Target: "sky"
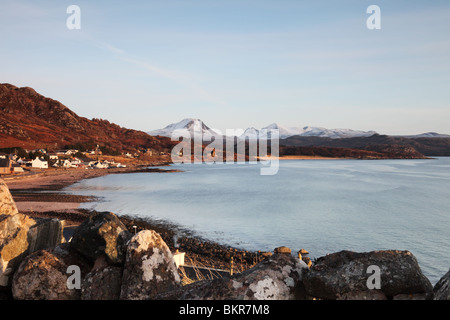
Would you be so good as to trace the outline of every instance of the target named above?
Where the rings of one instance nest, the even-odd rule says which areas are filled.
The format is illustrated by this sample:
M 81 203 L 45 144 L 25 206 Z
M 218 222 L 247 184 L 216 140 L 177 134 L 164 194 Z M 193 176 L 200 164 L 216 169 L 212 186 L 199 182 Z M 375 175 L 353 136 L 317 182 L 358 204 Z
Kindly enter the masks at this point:
M 157 129 L 186 118 L 201 118 L 209 127 L 223 131 L 230 129 L 260 128 L 275 122 L 286 127 L 318 126 L 328 128 L 348 128 L 358 130 L 374 130 L 383 134 L 416 134 L 426 132 L 450 133 L 450 1 L 417 1 L 345 0 L 339 1 L 235 0 L 87 1 L 45 1 L 0 1 L 0 83 L 32 87 L 40 94 L 59 101 L 81 116 L 88 118 L 102 118 L 128 128 L 146 131 Z M 368 29 L 366 22 L 372 16 L 366 10 L 371 4 L 380 7 L 380 29 Z M 80 7 L 80 29 L 69 29 L 66 22 L 74 17 L 66 10 L 71 4 Z

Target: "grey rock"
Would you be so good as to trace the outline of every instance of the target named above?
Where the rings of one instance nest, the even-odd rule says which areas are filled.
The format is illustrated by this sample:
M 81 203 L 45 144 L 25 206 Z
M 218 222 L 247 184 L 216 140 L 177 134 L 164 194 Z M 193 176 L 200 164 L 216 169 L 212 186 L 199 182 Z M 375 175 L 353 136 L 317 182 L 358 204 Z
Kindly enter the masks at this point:
M 100 256 L 104 255 L 111 264 L 121 265 L 124 263 L 126 246 L 127 241 L 131 238 L 131 234 L 115 214 L 108 212 L 100 212 L 91 216 L 78 226 L 74 233 L 70 242 L 70 246 L 93 262 Z
M 112 266 L 108 265 L 104 257 L 99 257 L 91 271 L 83 279 L 81 291 L 81 300 L 118 300 L 120 296 L 123 268 L 121 267 Z
M 63 235 L 64 221 L 56 219 L 40 218 L 34 218 L 36 224 L 31 227 L 28 233 L 29 243 L 29 251 L 32 252 L 43 249 L 50 249 L 55 247 L 61 243 L 65 242 L 65 239 Z
M 450 300 L 450 269 L 436 284 L 433 289 L 434 297 L 435 300 Z
M 120 298 L 124 300 L 142 300 L 151 299 L 158 294 L 175 289 L 181 286 L 181 281 L 172 254 L 170 250 L 159 234 L 152 230 L 142 230 L 132 237 L 127 247 Z
M 313 266 L 305 272 L 303 281 L 307 294 L 316 298 L 329 299 L 360 299 L 364 296 L 370 299 L 380 298 L 380 299 L 397 297 L 400 298 L 409 295 L 415 295 L 415 297 L 429 297 L 432 291 L 432 286 L 430 282 L 422 273 L 415 257 L 408 251 L 388 250 L 384 251 L 375 251 L 364 253 L 359 253 L 348 251 L 342 251 L 319 258 Z M 376 266 L 380 272 L 380 288 L 369 288 L 368 283 L 373 273 L 368 267 Z
M 9 215 L 0 215 L 0 286 L 10 286 L 12 275 L 22 260 L 28 255 L 36 251 L 43 249 L 52 248 L 61 243 L 64 239 L 62 235 L 63 227 L 63 223 L 56 219 L 34 219 L 22 214 L 13 214 Z
M 72 279 L 68 278 L 75 274 L 70 271 L 69 266 L 77 266 L 79 269 L 79 281 L 81 286 L 81 281 L 89 267 L 84 259 L 77 253 L 73 251 L 66 245 L 62 245 L 50 250 L 40 250 L 26 257 L 22 262 L 14 275 L 12 283 L 12 292 L 14 299 L 21 300 L 76 300 L 80 299 L 80 289 L 70 287 L 68 283 Z

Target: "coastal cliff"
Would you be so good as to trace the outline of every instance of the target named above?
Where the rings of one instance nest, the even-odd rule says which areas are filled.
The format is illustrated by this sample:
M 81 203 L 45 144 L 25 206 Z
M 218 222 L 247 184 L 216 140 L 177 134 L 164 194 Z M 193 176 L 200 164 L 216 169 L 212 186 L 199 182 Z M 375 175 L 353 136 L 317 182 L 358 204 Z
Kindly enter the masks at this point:
M 410 251 L 387 250 L 359 253 L 347 251 L 336 252 L 318 259 L 309 265 L 299 256 L 292 255 L 290 249 L 285 247 L 277 248 L 258 263 L 244 271 L 212 279 L 201 280 L 188 284 L 182 284 L 180 270 L 175 264 L 172 251 L 157 231 L 144 229 L 134 233 L 114 213 L 104 212 L 92 214 L 75 229 L 71 238 L 67 243 L 62 235 L 63 221 L 49 218 L 35 219 L 19 213 L 6 185 L 0 179 L 0 263 L 1 269 L 0 298 L 23 300 L 139 300 L 147 299 L 162 300 L 221 300 L 226 299 L 249 300 L 309 300 L 313 299 L 350 300 L 424 299 L 449 300 L 450 271 L 433 287 L 421 271 L 416 259 Z M 373 275 L 370 271 L 373 266 L 379 267 L 379 283 L 372 282 Z

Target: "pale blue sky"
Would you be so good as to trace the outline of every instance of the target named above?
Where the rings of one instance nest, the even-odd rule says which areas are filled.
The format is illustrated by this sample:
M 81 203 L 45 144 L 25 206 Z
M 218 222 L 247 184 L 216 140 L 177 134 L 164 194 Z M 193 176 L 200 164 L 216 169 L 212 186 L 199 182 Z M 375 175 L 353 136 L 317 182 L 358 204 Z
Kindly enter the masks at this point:
M 316 126 L 376 131 L 388 134 L 411 134 L 432 131 L 450 134 L 450 1 L 313 1 L 217 0 L 187 1 L 136 1 L 132 3 L 115 1 L 0 1 L 0 82 L 32 87 L 42 94 L 60 101 L 81 116 L 103 118 L 125 127 L 147 131 L 160 128 L 187 117 L 200 118 L 210 126 L 221 130 L 265 126 L 274 122 L 287 126 Z M 67 8 L 71 3 L 81 7 L 81 30 L 70 30 L 66 28 Z M 368 30 L 366 9 L 371 3 L 381 7 L 381 30 Z

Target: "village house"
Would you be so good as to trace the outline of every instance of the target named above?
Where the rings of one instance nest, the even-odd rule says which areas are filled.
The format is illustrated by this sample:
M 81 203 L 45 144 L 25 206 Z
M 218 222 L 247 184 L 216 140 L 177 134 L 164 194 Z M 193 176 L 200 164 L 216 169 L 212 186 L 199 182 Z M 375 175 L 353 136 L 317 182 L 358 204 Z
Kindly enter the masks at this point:
M 71 160 L 70 160 L 72 167 L 78 167 L 83 164 L 83 161 L 76 157 L 75 157 Z
M 61 166 L 65 168 L 71 168 L 72 166 L 71 161 L 68 159 L 63 160 L 65 161 L 61 160 Z
M 100 169 L 107 169 L 109 168 L 109 164 L 104 162 L 103 163 L 101 162 L 97 162 L 94 166 L 95 168 Z
M 33 168 L 37 168 L 46 169 L 48 168 L 48 162 L 44 160 L 37 157 L 36 158 L 36 159 L 31 161 L 31 165 Z

